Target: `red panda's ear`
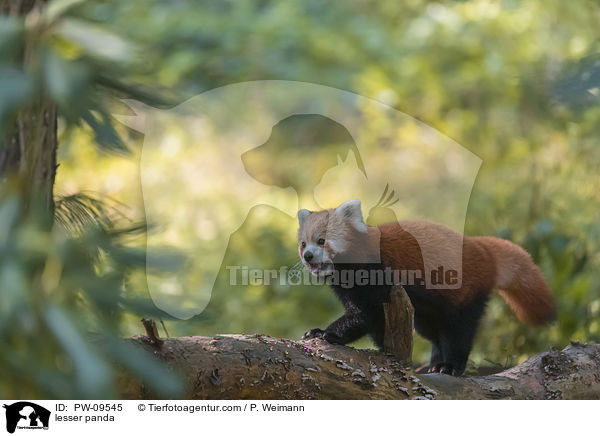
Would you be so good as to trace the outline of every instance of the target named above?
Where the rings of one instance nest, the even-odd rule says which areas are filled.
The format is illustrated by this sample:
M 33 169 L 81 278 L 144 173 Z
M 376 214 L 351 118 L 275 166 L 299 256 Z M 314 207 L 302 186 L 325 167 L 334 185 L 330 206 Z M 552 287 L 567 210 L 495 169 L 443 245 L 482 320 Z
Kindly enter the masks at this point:
M 300 226 L 302 226 L 306 219 L 311 213 L 309 210 L 305 209 L 301 209 L 298 213 L 298 218 Z
M 363 232 L 367 232 L 367 227 L 364 222 L 362 213 L 361 208 L 361 201 L 358 199 L 354 199 L 346 202 L 342 204 L 336 208 L 335 212 L 342 221 L 348 222 L 359 231 Z

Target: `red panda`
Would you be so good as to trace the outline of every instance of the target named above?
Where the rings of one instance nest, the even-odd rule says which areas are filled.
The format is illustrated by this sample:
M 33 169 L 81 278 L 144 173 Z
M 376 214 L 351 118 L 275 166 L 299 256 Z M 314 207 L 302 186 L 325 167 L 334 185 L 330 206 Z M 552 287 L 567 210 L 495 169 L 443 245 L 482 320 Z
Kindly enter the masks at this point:
M 444 226 L 424 221 L 399 221 L 376 226 L 367 226 L 363 219 L 360 200 L 350 200 L 336 208 L 313 212 L 303 209 L 299 211 L 299 255 L 303 264 L 313 275 L 325 278 L 344 305 L 345 313 L 324 330 L 316 328 L 304 334 L 304 339 L 318 337 L 337 344 L 347 344 L 369 334 L 380 349 L 383 345 L 384 325 L 383 303 L 389 300 L 389 292 L 394 282 L 372 279 L 383 271 L 411 271 L 422 280 L 406 283 L 402 282 L 414 308 L 415 330 L 433 344 L 429 371 L 460 376 L 464 371 L 478 324 L 492 290 L 496 288 L 522 322 L 541 325 L 555 317 L 555 303 L 549 288 L 540 271 L 526 251 L 514 243 L 495 237 L 465 237 Z M 461 277 L 458 286 L 432 286 L 424 277 L 462 248 Z M 348 272 L 369 279 L 342 284 L 340 277 L 349 277 Z

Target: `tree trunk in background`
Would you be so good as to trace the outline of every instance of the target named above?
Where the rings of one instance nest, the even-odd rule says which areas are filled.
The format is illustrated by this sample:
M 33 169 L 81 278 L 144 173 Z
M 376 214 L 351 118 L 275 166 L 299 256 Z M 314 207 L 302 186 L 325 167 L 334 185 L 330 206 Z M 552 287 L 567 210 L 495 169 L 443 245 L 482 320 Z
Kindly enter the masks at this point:
M 181 399 L 255 399 L 259 400 L 300 399 L 600 399 L 600 345 L 573 343 L 561 351 L 551 351 L 537 355 L 520 365 L 491 376 L 455 377 L 439 374 L 414 374 L 402 365 L 391 355 L 373 350 L 358 350 L 345 346 L 333 345 L 319 339 L 294 341 L 257 335 L 223 335 L 212 337 L 185 337 L 160 340 L 137 337 L 128 340 L 154 354 L 183 378 L 187 391 L 181 395 Z M 119 380 L 119 389 L 122 397 L 128 399 L 151 399 L 155 397 L 143 384 L 128 374 L 122 373 Z
M 24 198 L 25 208 L 29 207 L 33 198 L 39 199 L 43 204 L 51 217 L 54 211 L 53 190 L 56 170 L 57 126 L 56 107 L 51 102 L 39 102 L 36 106 L 25 109 L 19 112 L 17 119 L 0 147 L 0 176 L 4 181 L 8 177 L 15 177 L 19 180 Z
M 3 182 L 12 177 L 16 178 L 21 186 L 25 208 L 29 208 L 33 199 L 40 200 L 51 217 L 54 211 L 53 190 L 56 171 L 57 131 L 57 113 L 56 106 L 47 98 L 34 103 L 27 107 L 20 110 L 10 126 L 6 129 L 4 138 L 0 138 L 0 181 Z M 31 11 L 36 3 L 32 0 L 0 0 L 0 12 L 4 15 L 24 15 Z M 31 47 L 24 46 L 22 56 L 22 62 L 24 67 L 28 65 Z

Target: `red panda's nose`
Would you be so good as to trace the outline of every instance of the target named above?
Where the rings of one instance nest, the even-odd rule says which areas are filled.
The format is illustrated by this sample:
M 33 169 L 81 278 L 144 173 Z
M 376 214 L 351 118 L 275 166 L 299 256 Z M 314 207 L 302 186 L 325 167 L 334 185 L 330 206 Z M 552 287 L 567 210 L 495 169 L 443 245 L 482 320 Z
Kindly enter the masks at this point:
M 306 261 L 309 262 L 313 259 L 314 256 L 312 252 L 310 251 L 305 251 L 305 252 L 303 256 Z

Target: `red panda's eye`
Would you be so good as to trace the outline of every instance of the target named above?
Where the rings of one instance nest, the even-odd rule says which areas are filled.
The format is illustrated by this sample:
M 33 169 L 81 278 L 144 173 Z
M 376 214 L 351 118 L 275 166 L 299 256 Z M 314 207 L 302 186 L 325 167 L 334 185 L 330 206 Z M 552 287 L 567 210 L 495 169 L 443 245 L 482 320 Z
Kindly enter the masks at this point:
M 306 246 L 306 242 L 303 241 L 301 244 L 302 248 L 305 248 Z
M 325 244 L 325 240 L 322 238 L 321 238 L 317 241 L 318 243 L 318 245 L 323 245 Z

